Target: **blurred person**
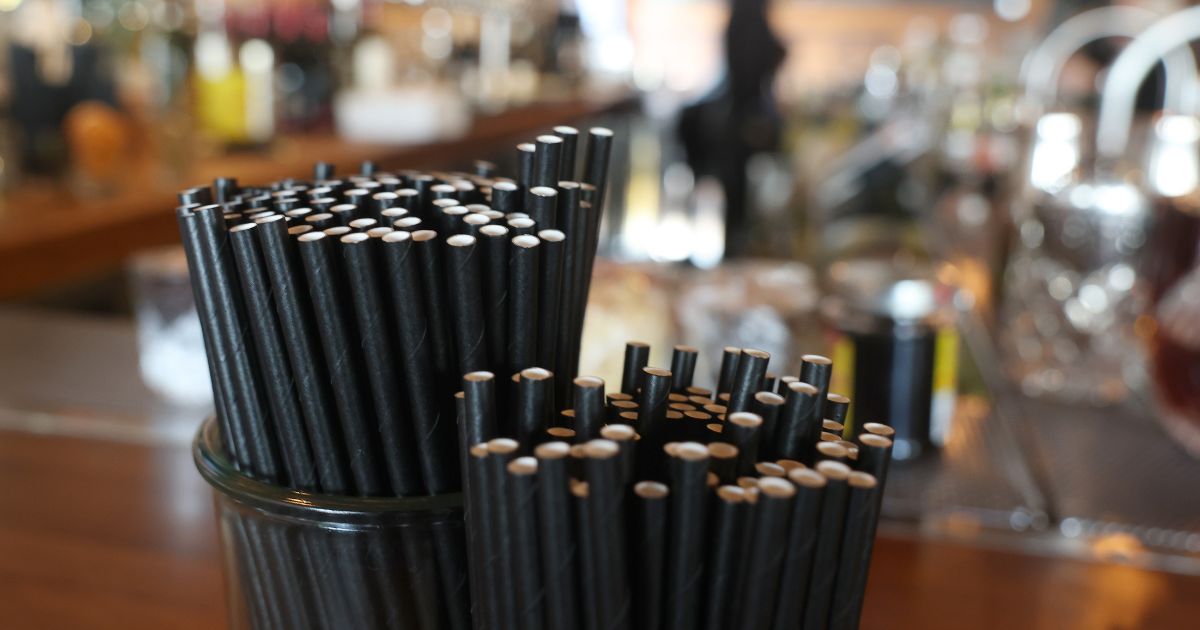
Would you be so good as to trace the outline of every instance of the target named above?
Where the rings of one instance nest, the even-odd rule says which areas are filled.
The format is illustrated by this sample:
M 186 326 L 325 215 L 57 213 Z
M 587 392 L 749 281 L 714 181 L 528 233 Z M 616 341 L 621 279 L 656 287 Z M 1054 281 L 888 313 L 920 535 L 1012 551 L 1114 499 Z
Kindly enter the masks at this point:
M 681 113 L 679 131 L 689 164 L 698 179 L 706 174 L 718 177 L 725 193 L 725 256 L 734 257 L 749 255 L 749 235 L 753 210 L 747 199 L 747 165 L 754 154 L 778 151 L 783 125 L 773 94 L 774 77 L 788 54 L 785 46 L 771 29 L 767 17 L 768 0 L 730 0 L 730 15 L 724 38 L 726 73 L 714 90 Z

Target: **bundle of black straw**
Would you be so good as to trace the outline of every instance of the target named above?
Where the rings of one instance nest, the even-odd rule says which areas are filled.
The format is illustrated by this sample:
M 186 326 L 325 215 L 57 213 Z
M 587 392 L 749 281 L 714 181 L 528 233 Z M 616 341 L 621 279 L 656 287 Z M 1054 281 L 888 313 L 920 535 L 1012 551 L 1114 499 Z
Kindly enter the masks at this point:
M 477 161 L 475 174 L 409 171 L 388 174 L 365 162 L 359 174 L 336 180 L 332 164 L 317 163 L 312 181 L 289 179 L 261 187 L 241 187 L 233 177 L 180 192 L 177 214 L 208 356 L 221 450 L 236 471 L 265 483 L 297 491 L 359 497 L 452 496 L 461 490 L 459 451 L 451 416 L 461 374 L 478 370 L 509 371 L 539 362 L 562 374 L 575 374 L 614 134 L 600 127 L 588 130 L 577 169 L 577 130 L 558 126 L 552 135 L 540 136 L 514 180 L 496 176 L 494 164 Z M 300 519 L 270 517 L 242 508 L 222 509 L 223 528 L 247 620 L 255 629 L 382 628 L 466 630 L 472 625 L 461 510 L 381 512 L 375 499 L 353 525 L 319 526 L 321 508 Z
M 340 495 L 375 496 L 439 495 L 460 490 L 460 467 L 451 417 L 454 393 L 462 373 L 480 370 L 509 373 L 527 365 L 542 364 L 563 375 L 575 375 L 591 272 L 596 250 L 613 135 L 607 128 L 590 128 L 576 160 L 578 130 L 557 126 L 552 134 L 538 137 L 528 160 L 519 148 L 520 171 L 515 179 L 498 178 L 491 163 L 477 162 L 475 174 L 408 171 L 384 173 L 368 162 L 359 174 L 335 180 L 332 164 L 317 163 L 312 181 L 288 179 L 262 187 L 241 187 L 233 177 L 181 192 L 177 215 L 204 335 L 223 450 L 239 471 L 265 482 L 298 490 Z
M 843 426 L 850 399 L 828 391 L 832 362 L 823 356 L 805 355 L 798 377 L 768 377 L 769 354 L 754 349 L 726 348 L 715 391 L 692 383 L 698 353 L 693 347 L 675 346 L 670 370 L 648 367 L 649 345 L 628 343 L 621 391 L 606 394 L 603 380 L 587 376 L 572 379 L 571 409 L 552 404 L 553 373 L 537 366 L 505 379 L 481 370 L 465 375 L 458 414 L 466 493 L 466 512 L 474 627 L 478 630 L 586 630 L 852 629 L 858 626 L 892 442 L 886 425 L 865 423 L 859 432 Z M 507 400 L 496 391 L 515 380 L 517 393 Z

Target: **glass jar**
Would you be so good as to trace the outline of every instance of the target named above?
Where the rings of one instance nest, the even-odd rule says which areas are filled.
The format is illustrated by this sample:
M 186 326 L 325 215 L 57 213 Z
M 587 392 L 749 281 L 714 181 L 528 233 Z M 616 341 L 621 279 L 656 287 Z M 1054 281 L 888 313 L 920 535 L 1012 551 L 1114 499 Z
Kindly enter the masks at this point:
M 217 426 L 211 418 L 202 425 L 193 444 L 193 458 L 202 476 L 213 487 L 229 609 L 230 629 L 293 630 L 332 628 L 424 630 L 467 630 L 471 627 L 461 494 L 426 497 L 376 498 L 323 495 L 296 491 L 256 481 L 238 471 L 221 451 Z

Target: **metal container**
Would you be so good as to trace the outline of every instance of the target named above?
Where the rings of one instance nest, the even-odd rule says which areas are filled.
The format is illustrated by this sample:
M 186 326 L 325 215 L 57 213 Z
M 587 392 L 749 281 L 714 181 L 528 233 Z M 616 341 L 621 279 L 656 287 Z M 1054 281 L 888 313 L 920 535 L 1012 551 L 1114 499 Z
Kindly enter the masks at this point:
M 856 434 L 865 422 L 881 422 L 896 430 L 893 458 L 900 460 L 918 458 L 944 443 L 953 413 L 957 389 L 959 338 L 953 325 L 955 288 L 939 280 L 935 268 L 923 263 L 899 264 L 892 260 L 856 259 L 834 262 L 827 277 L 830 294 L 822 301 L 821 313 L 831 340 L 834 374 L 830 390 L 853 398 L 847 424 Z M 870 396 L 855 396 L 855 391 L 870 392 Z

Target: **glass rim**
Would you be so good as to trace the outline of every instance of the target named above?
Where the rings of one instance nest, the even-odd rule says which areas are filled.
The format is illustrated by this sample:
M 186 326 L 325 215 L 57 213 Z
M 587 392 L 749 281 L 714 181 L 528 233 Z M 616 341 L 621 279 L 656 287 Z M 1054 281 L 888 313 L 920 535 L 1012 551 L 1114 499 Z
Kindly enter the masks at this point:
M 378 522 L 381 517 L 447 511 L 463 507 L 463 497 L 461 493 L 426 496 L 398 497 L 369 497 L 334 495 L 302 491 L 269 484 L 252 478 L 238 470 L 221 452 L 215 416 L 208 416 L 200 426 L 193 441 L 192 449 L 194 462 L 199 472 L 209 485 L 224 496 L 258 509 L 277 514 L 306 519 L 330 520 L 348 524 Z

